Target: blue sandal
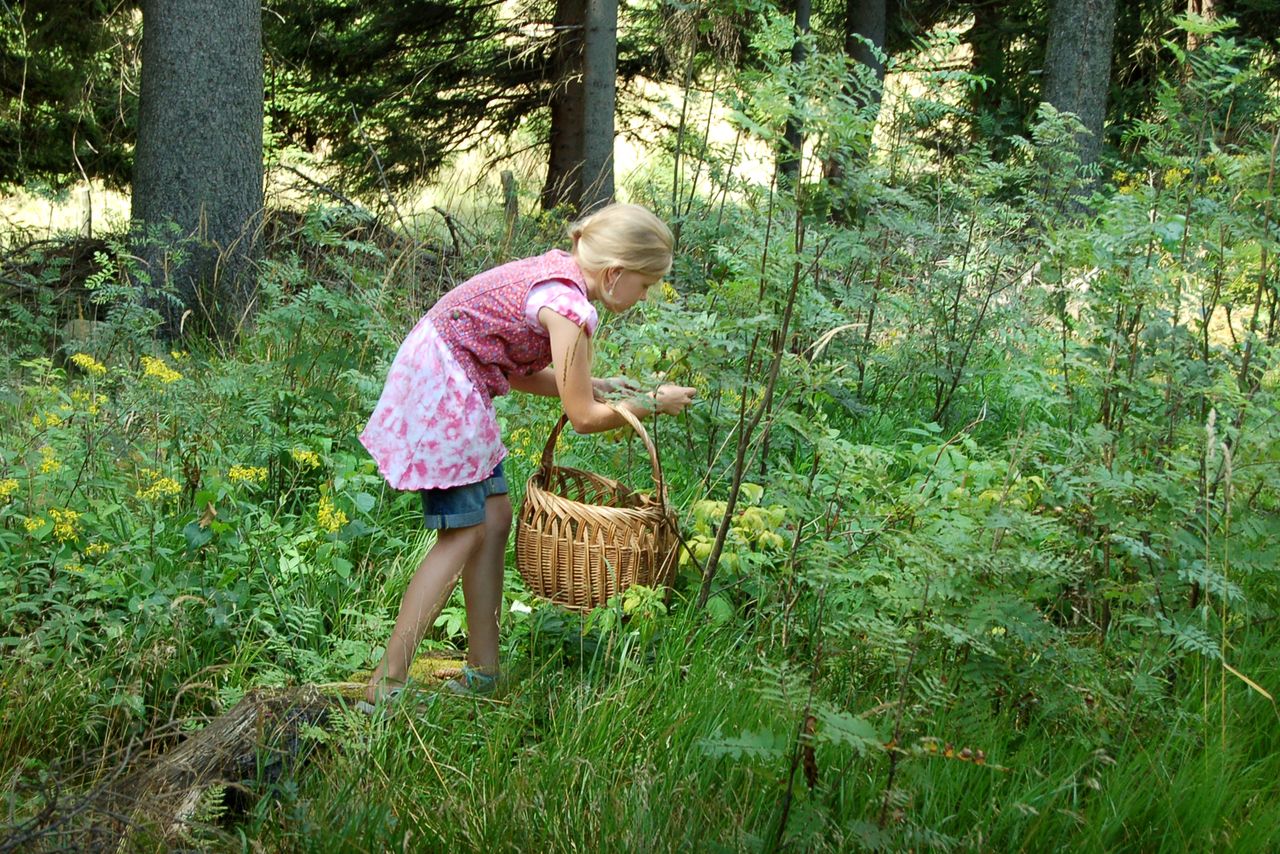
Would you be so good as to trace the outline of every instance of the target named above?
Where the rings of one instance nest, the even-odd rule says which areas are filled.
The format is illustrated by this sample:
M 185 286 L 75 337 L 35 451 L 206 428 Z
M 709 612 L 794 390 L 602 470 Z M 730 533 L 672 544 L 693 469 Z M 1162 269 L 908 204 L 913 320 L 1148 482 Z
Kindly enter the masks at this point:
M 371 716 L 384 716 L 399 703 L 407 691 L 411 690 L 411 679 L 401 685 L 387 690 L 381 694 L 375 704 L 362 699 L 356 702 L 355 707 L 358 711 Z
M 496 673 L 489 673 L 469 665 L 464 665 L 459 676 L 444 682 L 442 687 L 445 692 L 463 696 L 486 697 L 490 696 L 496 692 L 500 676 Z

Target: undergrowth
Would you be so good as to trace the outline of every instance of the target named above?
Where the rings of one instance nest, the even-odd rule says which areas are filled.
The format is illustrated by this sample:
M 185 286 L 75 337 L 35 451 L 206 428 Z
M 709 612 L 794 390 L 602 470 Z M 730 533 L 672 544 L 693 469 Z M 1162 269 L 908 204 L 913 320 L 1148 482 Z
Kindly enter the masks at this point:
M 757 187 L 735 179 L 734 156 L 699 147 L 714 185 L 681 201 L 678 265 L 662 300 L 600 326 L 597 373 L 697 385 L 701 401 L 679 418 L 650 422 L 687 543 L 673 592 L 634 589 L 585 618 L 534 601 L 509 571 L 502 643 L 509 688 L 493 703 L 445 698 L 374 720 L 343 711 L 304 732 L 297 762 L 281 778 L 235 781 L 252 798 L 215 797 L 184 831 L 195 848 L 309 850 L 407 848 L 671 850 L 1268 850 L 1280 843 L 1276 633 L 1278 317 L 1275 278 L 1273 109 L 1221 123 L 1240 58 L 1228 41 L 1162 95 L 1163 120 L 1134 129 L 1144 152 L 1099 181 L 1074 160 L 1075 121 L 1047 109 L 999 162 L 980 145 L 954 159 L 909 144 L 838 186 L 819 181 Z M 68 310 L 39 289 L 51 276 L 35 268 L 26 299 L 5 303 L 0 371 L 0 680 L 0 823 L 50 848 L 83 840 L 75 806 L 128 765 L 129 751 L 176 740 L 256 687 L 348 682 L 376 662 L 405 583 L 427 545 L 412 498 L 388 491 L 356 439 L 400 338 L 442 289 L 493 263 L 556 244 L 562 224 L 553 216 L 523 218 L 514 236 L 478 220 L 450 255 L 349 231 L 341 211 L 315 206 L 289 239 L 264 248 L 259 310 L 234 347 L 162 345 L 124 243 L 105 243 L 87 285 L 92 319 L 74 340 L 56 334 Z M 498 401 L 516 501 L 556 417 L 556 402 L 509 397 Z M 565 439 L 556 459 L 648 488 L 648 460 L 636 441 L 618 434 Z M 775 75 L 811 102 L 810 129 L 837 147 L 867 130 L 830 89 L 833 66 Z M 746 129 L 775 125 L 781 99 L 743 89 L 733 105 Z M 465 637 L 465 613 L 455 595 L 427 643 L 452 650 Z

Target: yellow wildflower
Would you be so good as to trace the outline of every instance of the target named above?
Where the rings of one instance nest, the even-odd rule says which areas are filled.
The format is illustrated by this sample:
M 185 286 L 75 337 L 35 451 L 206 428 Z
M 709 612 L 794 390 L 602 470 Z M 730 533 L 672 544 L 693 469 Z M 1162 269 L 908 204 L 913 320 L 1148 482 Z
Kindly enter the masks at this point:
M 137 497 L 145 501 L 157 501 L 178 495 L 181 490 L 180 484 L 171 477 L 159 477 L 154 479 L 150 486 L 137 490 Z
M 75 403 L 83 407 L 85 412 L 90 415 L 95 415 L 99 413 L 101 405 L 105 404 L 107 399 L 105 395 L 99 394 L 95 395 L 84 389 L 76 388 L 71 393 L 71 400 Z
M 144 355 L 141 359 L 144 377 L 153 377 L 165 385 L 182 379 L 182 374 L 171 368 L 160 359 Z
M 37 429 L 50 428 L 55 428 L 63 425 L 63 418 L 58 414 L 54 412 L 36 413 L 32 419 L 33 426 Z
M 71 562 L 64 565 L 64 569 L 69 572 L 76 573 L 83 573 L 83 567 L 80 563 Z
M 177 362 L 183 361 L 190 357 L 188 351 L 173 350 L 169 352 L 172 359 Z
M 318 454 L 313 451 L 299 448 L 295 448 L 290 451 L 291 457 L 300 465 L 310 468 L 318 468 L 321 464 L 321 460 Z
M 325 495 L 320 498 L 318 509 L 318 524 L 324 530 L 330 533 L 335 533 L 348 523 L 348 518 L 344 512 L 336 508 L 330 496 Z
M 51 445 L 45 445 L 40 448 L 42 459 L 39 468 L 39 472 L 43 474 L 47 474 L 56 472 L 60 470 L 62 466 L 61 462 L 57 459 L 56 450 Z
M 7 478 L 0 481 L 0 500 L 8 500 L 19 487 L 19 482 L 13 478 Z
M 228 473 L 228 479 L 234 482 L 262 483 L 266 479 L 268 472 L 265 467 L 259 467 L 239 465 L 233 465 Z
M 95 558 L 104 555 L 110 551 L 112 547 L 108 544 L 100 541 L 96 541 L 85 546 L 83 550 L 83 555 L 87 558 Z
M 41 528 L 46 521 L 41 517 L 28 517 L 23 520 L 24 529 L 29 533 L 32 533 Z
M 51 508 L 49 512 L 54 522 L 53 536 L 62 543 L 74 540 L 79 537 L 79 514 L 76 510 Z
M 76 353 L 70 357 L 70 362 L 80 368 L 88 374 L 92 376 L 103 376 L 107 371 L 107 367 L 90 355 L 85 353 Z
M 513 430 L 508 439 L 507 444 L 515 456 L 532 461 L 536 460 L 540 453 L 540 449 L 535 448 L 532 434 L 524 427 Z

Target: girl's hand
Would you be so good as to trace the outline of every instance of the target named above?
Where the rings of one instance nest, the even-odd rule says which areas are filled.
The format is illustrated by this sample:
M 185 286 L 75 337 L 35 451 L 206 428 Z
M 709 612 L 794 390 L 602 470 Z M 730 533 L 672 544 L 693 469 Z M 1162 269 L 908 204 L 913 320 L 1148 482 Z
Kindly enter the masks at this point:
M 655 391 L 650 393 L 655 405 L 655 413 L 678 415 L 687 406 L 692 403 L 696 393 L 696 388 L 679 386 L 672 384 L 663 384 Z

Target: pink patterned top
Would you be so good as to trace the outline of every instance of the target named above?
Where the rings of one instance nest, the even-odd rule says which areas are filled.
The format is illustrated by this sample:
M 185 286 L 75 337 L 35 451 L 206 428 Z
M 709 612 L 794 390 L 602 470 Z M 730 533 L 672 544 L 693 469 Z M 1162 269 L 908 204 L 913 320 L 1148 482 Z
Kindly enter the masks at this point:
M 549 335 L 536 316 L 546 306 L 594 334 L 599 317 L 588 300 L 582 274 L 571 254 L 555 249 L 545 255 L 519 260 L 485 271 L 445 294 L 409 333 L 394 359 L 380 399 L 360 439 L 393 489 L 438 489 L 478 482 L 486 478 L 507 453 L 502 441 L 491 399 L 510 390 L 507 376 L 532 374 L 550 364 Z

